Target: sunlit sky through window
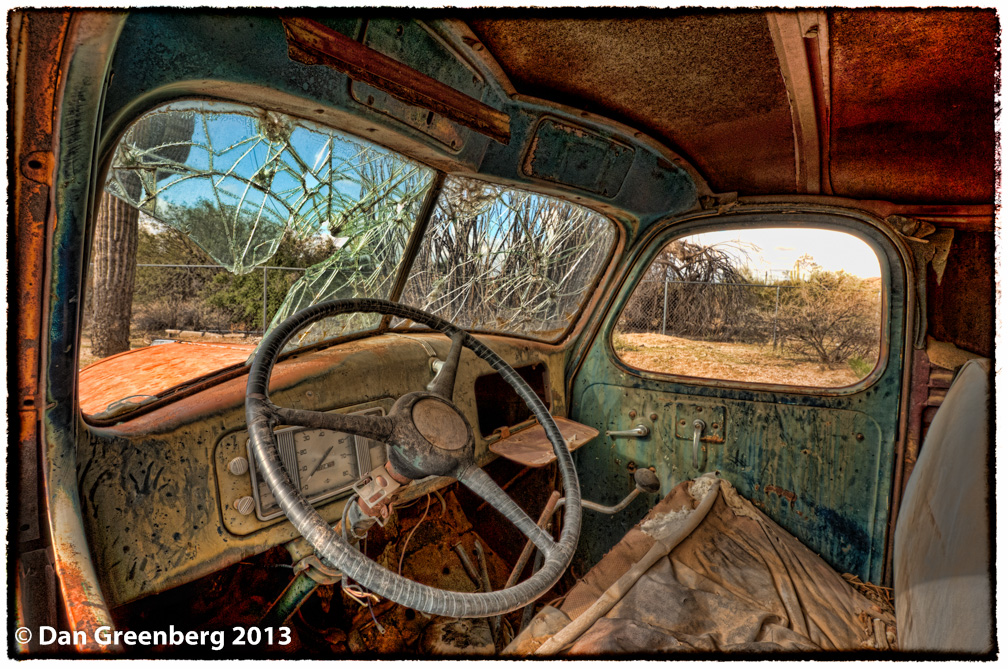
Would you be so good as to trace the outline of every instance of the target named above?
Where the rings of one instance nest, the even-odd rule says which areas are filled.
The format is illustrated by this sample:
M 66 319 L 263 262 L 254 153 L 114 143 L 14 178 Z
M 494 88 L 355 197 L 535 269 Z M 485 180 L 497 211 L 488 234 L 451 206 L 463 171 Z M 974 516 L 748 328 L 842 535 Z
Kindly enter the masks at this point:
M 806 254 L 825 271 L 843 271 L 862 278 L 879 277 L 881 273 L 878 259 L 874 251 L 864 242 L 850 234 L 831 230 L 786 228 L 765 228 L 711 232 L 687 237 L 688 241 L 703 245 L 718 244 L 720 248 L 739 258 L 739 265 L 749 267 L 758 275 L 777 277 L 794 269 L 797 259 Z

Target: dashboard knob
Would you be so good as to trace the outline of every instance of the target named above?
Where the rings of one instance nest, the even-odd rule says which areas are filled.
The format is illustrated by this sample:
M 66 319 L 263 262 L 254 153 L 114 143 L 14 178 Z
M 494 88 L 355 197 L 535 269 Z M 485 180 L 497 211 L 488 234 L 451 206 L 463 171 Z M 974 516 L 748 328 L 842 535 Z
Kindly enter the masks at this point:
M 254 509 L 255 505 L 253 498 L 250 496 L 245 496 L 238 499 L 234 504 L 235 507 L 240 514 L 245 515 L 251 514 Z
M 244 475 L 249 469 L 249 465 L 248 460 L 244 457 L 239 456 L 234 458 L 229 462 L 228 467 L 229 472 L 236 476 Z

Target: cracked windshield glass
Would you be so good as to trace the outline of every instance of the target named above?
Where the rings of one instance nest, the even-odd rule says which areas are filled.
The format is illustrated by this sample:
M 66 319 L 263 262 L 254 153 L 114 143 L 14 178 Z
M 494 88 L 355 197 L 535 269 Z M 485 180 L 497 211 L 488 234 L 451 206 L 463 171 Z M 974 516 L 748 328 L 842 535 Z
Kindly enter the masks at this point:
M 97 214 L 81 344 L 79 385 L 83 412 L 93 417 L 110 418 L 155 400 L 210 373 L 246 363 L 265 333 L 301 309 L 325 300 L 366 297 L 396 300 L 427 310 L 468 329 L 554 340 L 564 335 L 581 310 L 613 247 L 616 229 L 608 219 L 581 207 L 553 198 L 453 176 L 438 181 L 433 170 L 386 149 L 324 126 L 278 113 L 235 104 L 193 101 L 172 103 L 144 115 L 131 125 L 116 146 Z M 378 327 L 378 315 L 354 314 L 323 320 L 295 335 L 287 350 Z M 412 258 L 403 258 L 412 235 L 424 233 Z M 140 358 L 129 351 L 146 348 Z

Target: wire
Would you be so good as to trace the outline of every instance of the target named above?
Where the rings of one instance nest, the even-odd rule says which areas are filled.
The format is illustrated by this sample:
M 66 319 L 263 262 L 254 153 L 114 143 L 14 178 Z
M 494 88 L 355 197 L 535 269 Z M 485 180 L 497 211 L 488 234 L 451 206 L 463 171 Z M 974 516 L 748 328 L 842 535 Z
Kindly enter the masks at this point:
M 443 518 L 446 512 L 447 508 L 446 502 L 444 498 L 439 491 L 435 489 L 433 493 L 438 499 L 440 501 L 442 509 L 439 518 Z
M 397 574 L 402 575 L 402 570 L 403 560 L 406 553 L 406 550 L 413 535 L 426 517 L 430 506 L 430 495 L 428 492 L 427 499 L 427 504 L 424 512 L 417 524 L 412 528 L 405 541 L 401 552 Z
M 556 608 L 558 604 L 560 604 L 566 598 L 567 594 L 564 594 L 548 602 L 545 606 L 552 607 Z
M 370 602 L 369 600 L 368 605 L 368 609 L 370 613 L 372 619 L 377 629 L 380 634 L 384 634 L 385 630 L 383 626 L 378 622 Z

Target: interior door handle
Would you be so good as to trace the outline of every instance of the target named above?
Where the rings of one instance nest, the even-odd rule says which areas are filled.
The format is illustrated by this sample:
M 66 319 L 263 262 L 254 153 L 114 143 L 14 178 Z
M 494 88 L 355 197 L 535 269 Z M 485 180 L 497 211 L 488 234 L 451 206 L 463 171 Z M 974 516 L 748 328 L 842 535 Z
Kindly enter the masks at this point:
M 640 438 L 647 437 L 650 431 L 648 427 L 642 424 L 639 424 L 633 428 L 626 430 L 606 431 L 606 435 L 610 437 L 636 437 Z
M 697 470 L 699 469 L 699 453 L 700 441 L 702 434 L 706 427 L 706 423 L 702 419 L 696 418 L 693 423 L 694 430 L 693 437 L 693 468 Z

